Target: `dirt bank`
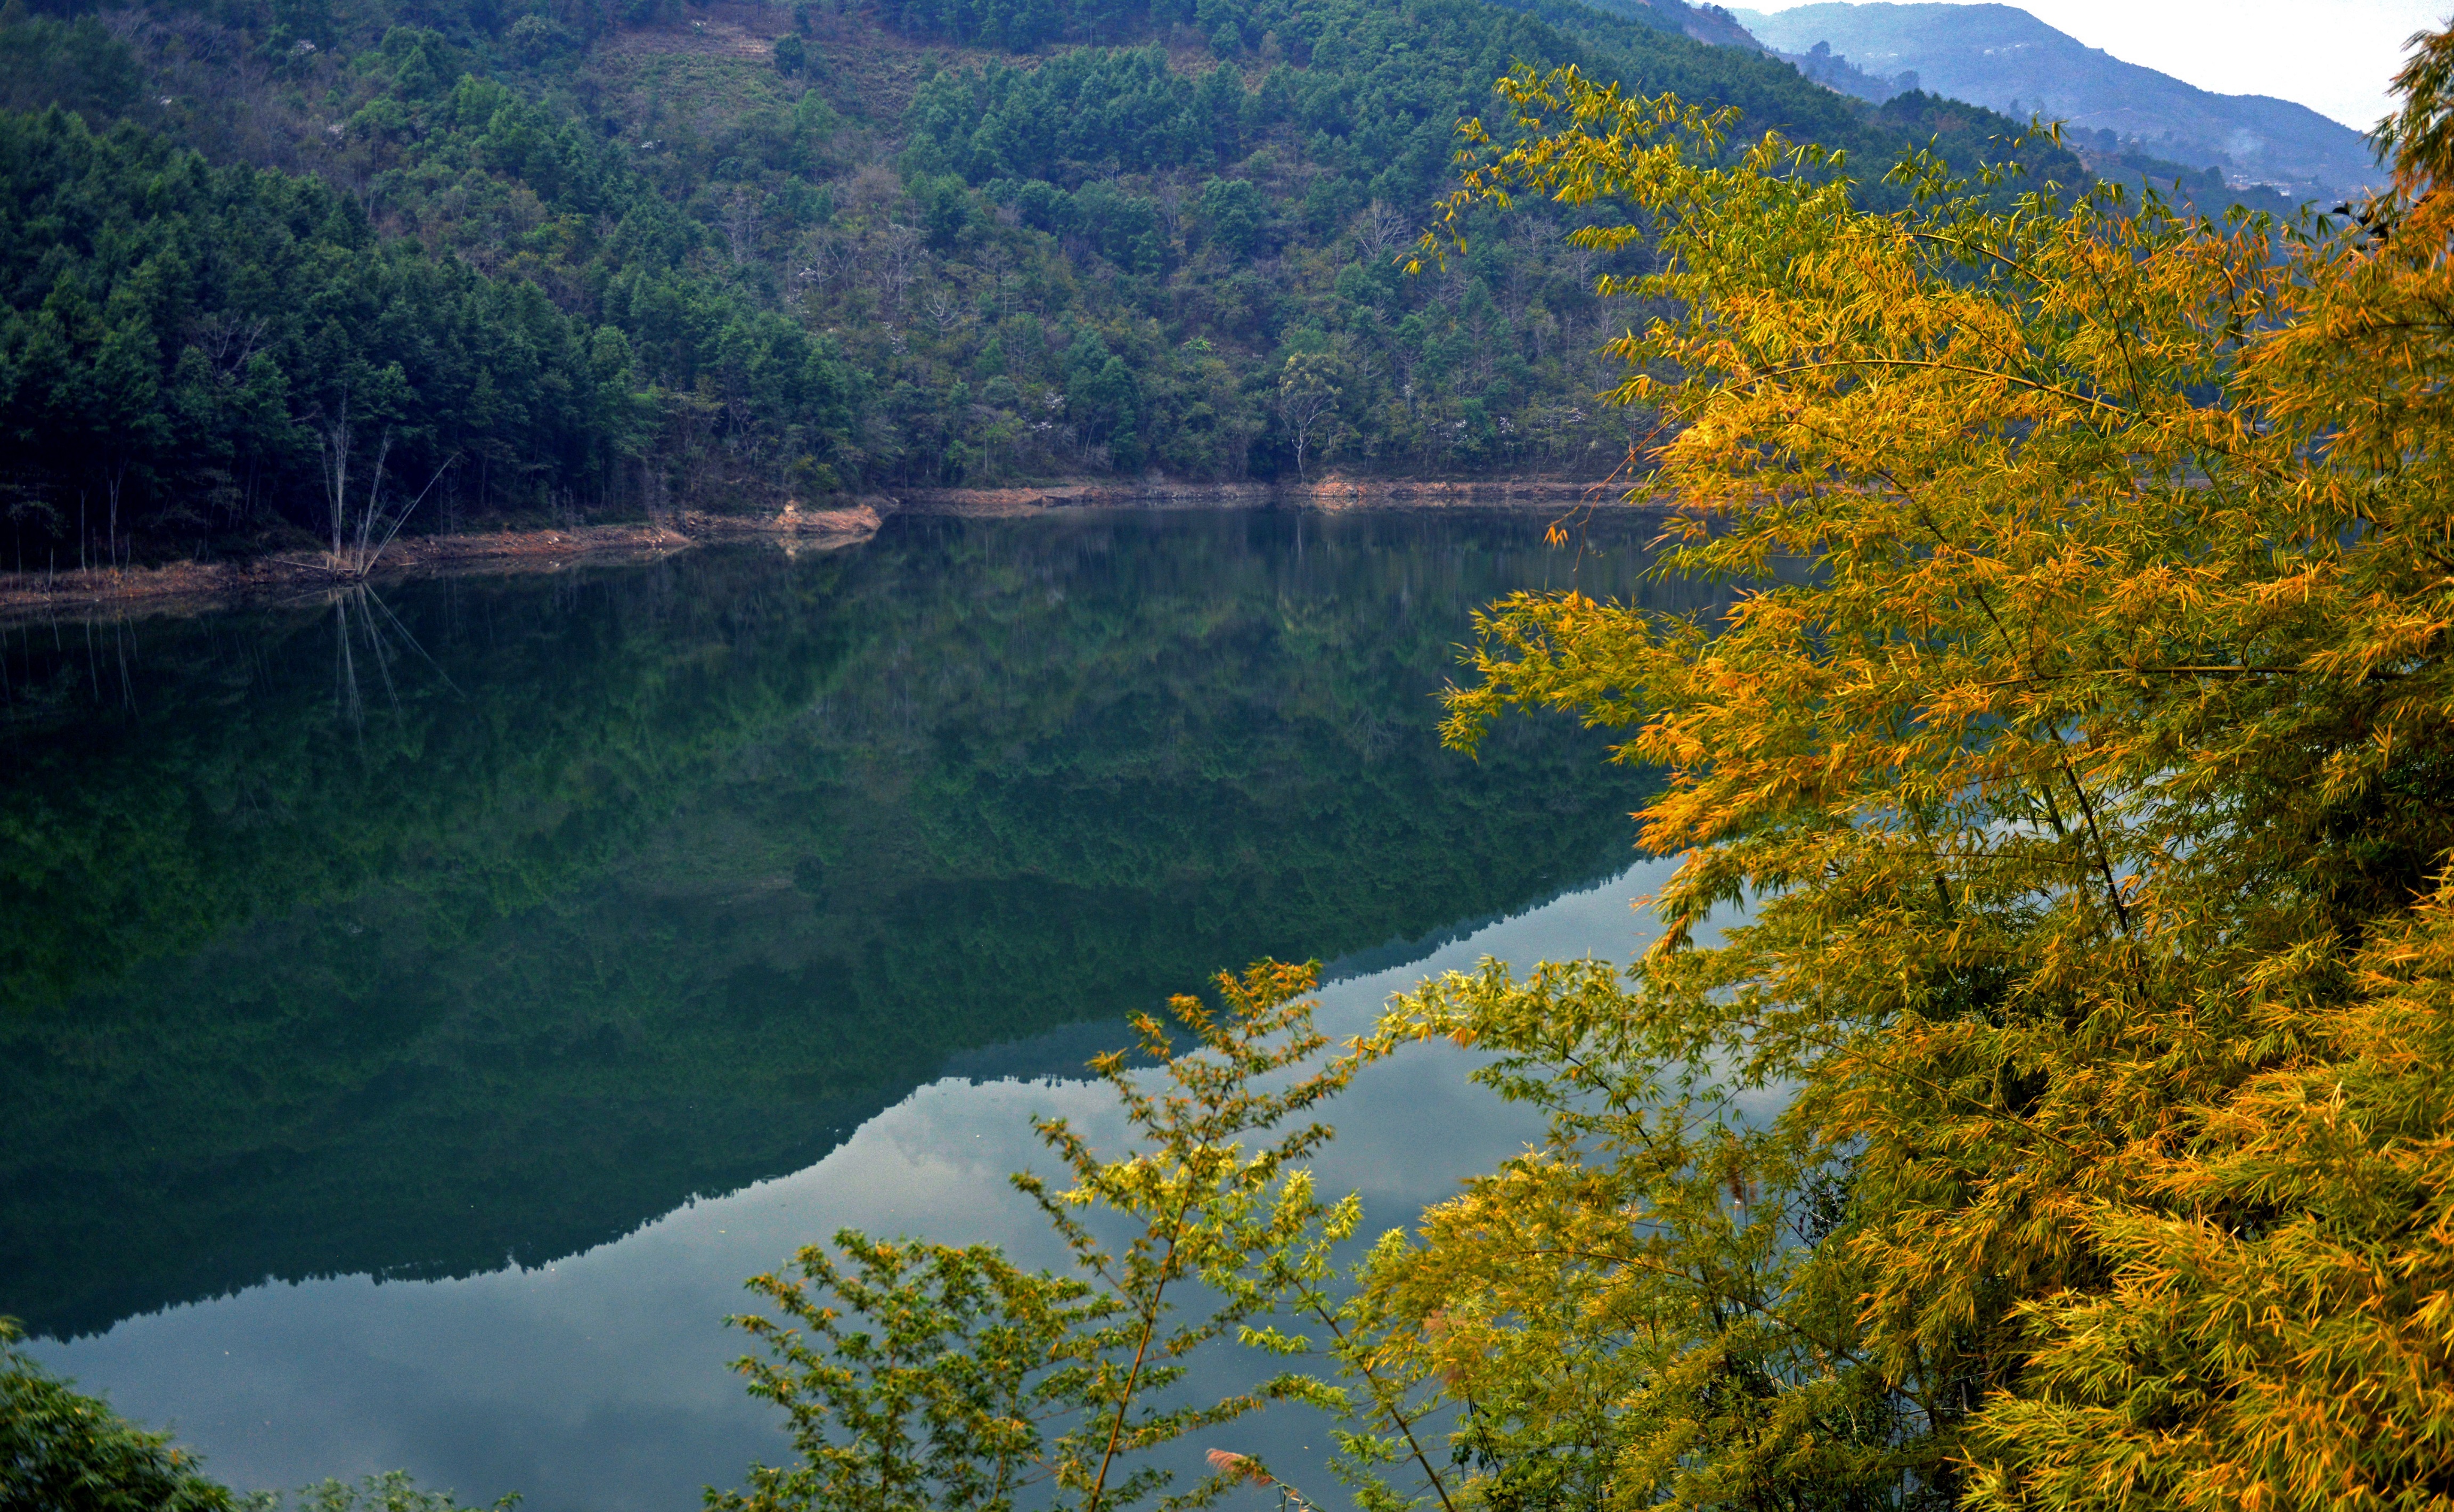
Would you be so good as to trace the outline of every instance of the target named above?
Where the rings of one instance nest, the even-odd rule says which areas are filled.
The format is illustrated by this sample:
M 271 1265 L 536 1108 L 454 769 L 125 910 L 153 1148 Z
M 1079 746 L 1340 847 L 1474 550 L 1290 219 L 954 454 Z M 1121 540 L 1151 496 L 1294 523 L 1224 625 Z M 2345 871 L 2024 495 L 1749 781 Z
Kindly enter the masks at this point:
M 1315 510 L 1477 508 L 1570 508 L 1585 502 L 1624 508 L 1618 487 L 1590 481 L 1518 480 L 1455 482 L 1362 480 L 1334 474 L 1313 482 L 1293 484 L 1137 482 L 1107 481 L 1057 484 L 1028 488 L 911 490 L 897 496 L 896 509 L 908 513 L 986 517 L 1026 515 L 1067 507 L 1202 508 L 1287 508 Z
M 384 554 L 369 579 L 378 582 L 455 573 L 509 574 L 554 572 L 577 563 L 655 560 L 708 539 L 770 538 L 819 547 L 854 544 L 874 535 L 882 519 L 875 504 L 865 501 L 853 508 L 815 511 L 789 508 L 777 516 L 740 517 L 684 514 L 669 525 L 636 524 L 580 526 L 572 529 L 397 538 Z M 239 599 L 318 592 L 345 582 L 319 555 L 284 554 L 225 562 L 173 562 L 157 567 L 0 575 L 0 617 L 13 618 L 109 607 L 133 613 L 181 613 L 219 607 Z

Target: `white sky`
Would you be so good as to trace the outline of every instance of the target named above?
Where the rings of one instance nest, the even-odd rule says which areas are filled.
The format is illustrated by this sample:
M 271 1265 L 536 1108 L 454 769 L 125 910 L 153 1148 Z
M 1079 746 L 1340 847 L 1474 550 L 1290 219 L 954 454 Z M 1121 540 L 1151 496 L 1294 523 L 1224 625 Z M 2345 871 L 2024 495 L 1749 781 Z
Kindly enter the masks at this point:
M 2009 0 L 2044 22 L 2116 57 L 2159 71 L 2217 92 L 2265 94 L 2294 100 L 2364 131 L 2388 111 L 2386 82 L 2402 62 L 2404 42 L 2416 30 L 2443 26 L 2454 0 Z M 1785 10 L 1809 0 L 1750 0 L 1745 8 L 1770 11 Z

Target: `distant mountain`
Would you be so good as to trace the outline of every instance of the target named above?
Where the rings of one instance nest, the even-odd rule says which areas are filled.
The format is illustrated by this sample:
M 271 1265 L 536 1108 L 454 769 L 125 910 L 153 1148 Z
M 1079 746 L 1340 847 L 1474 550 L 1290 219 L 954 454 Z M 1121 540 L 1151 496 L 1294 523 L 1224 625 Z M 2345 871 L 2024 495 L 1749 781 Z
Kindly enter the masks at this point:
M 2288 200 L 2339 197 L 2383 180 L 2362 133 L 2304 107 L 2270 96 L 2216 94 L 2086 46 L 2016 7 L 1998 4 L 1822 3 L 1772 13 L 1740 10 L 1733 13 L 1760 42 L 1827 86 L 1877 101 L 1916 88 L 2025 117 L 2032 113 L 2066 122 L 2071 141 L 2093 169 L 2109 178 L 2135 177 L 2142 155 L 2217 169 L 2233 187 L 2270 186 Z

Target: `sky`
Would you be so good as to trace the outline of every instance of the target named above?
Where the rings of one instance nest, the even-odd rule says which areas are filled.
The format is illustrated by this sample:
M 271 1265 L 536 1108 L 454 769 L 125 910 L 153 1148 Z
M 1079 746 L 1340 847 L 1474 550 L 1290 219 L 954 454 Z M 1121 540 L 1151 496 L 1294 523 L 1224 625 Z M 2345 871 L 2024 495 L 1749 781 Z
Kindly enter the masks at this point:
M 2217 92 L 2268 94 L 2303 104 L 2356 129 L 2366 130 L 2389 110 L 2385 84 L 2402 62 L 2404 42 L 2416 30 L 2443 25 L 2454 0 L 2013 0 L 2019 7 L 2091 47 Z M 1749 10 L 1782 10 L 1808 0 L 1751 0 Z

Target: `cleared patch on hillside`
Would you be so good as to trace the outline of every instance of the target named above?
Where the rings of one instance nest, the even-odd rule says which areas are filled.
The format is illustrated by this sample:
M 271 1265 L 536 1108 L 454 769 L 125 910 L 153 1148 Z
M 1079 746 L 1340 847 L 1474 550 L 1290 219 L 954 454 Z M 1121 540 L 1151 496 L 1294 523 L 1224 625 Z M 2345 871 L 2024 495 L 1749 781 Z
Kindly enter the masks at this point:
M 737 24 L 713 19 L 684 28 L 628 29 L 617 32 L 598 47 L 599 55 L 677 54 L 745 59 L 764 63 L 772 60 L 774 36 L 758 34 Z

